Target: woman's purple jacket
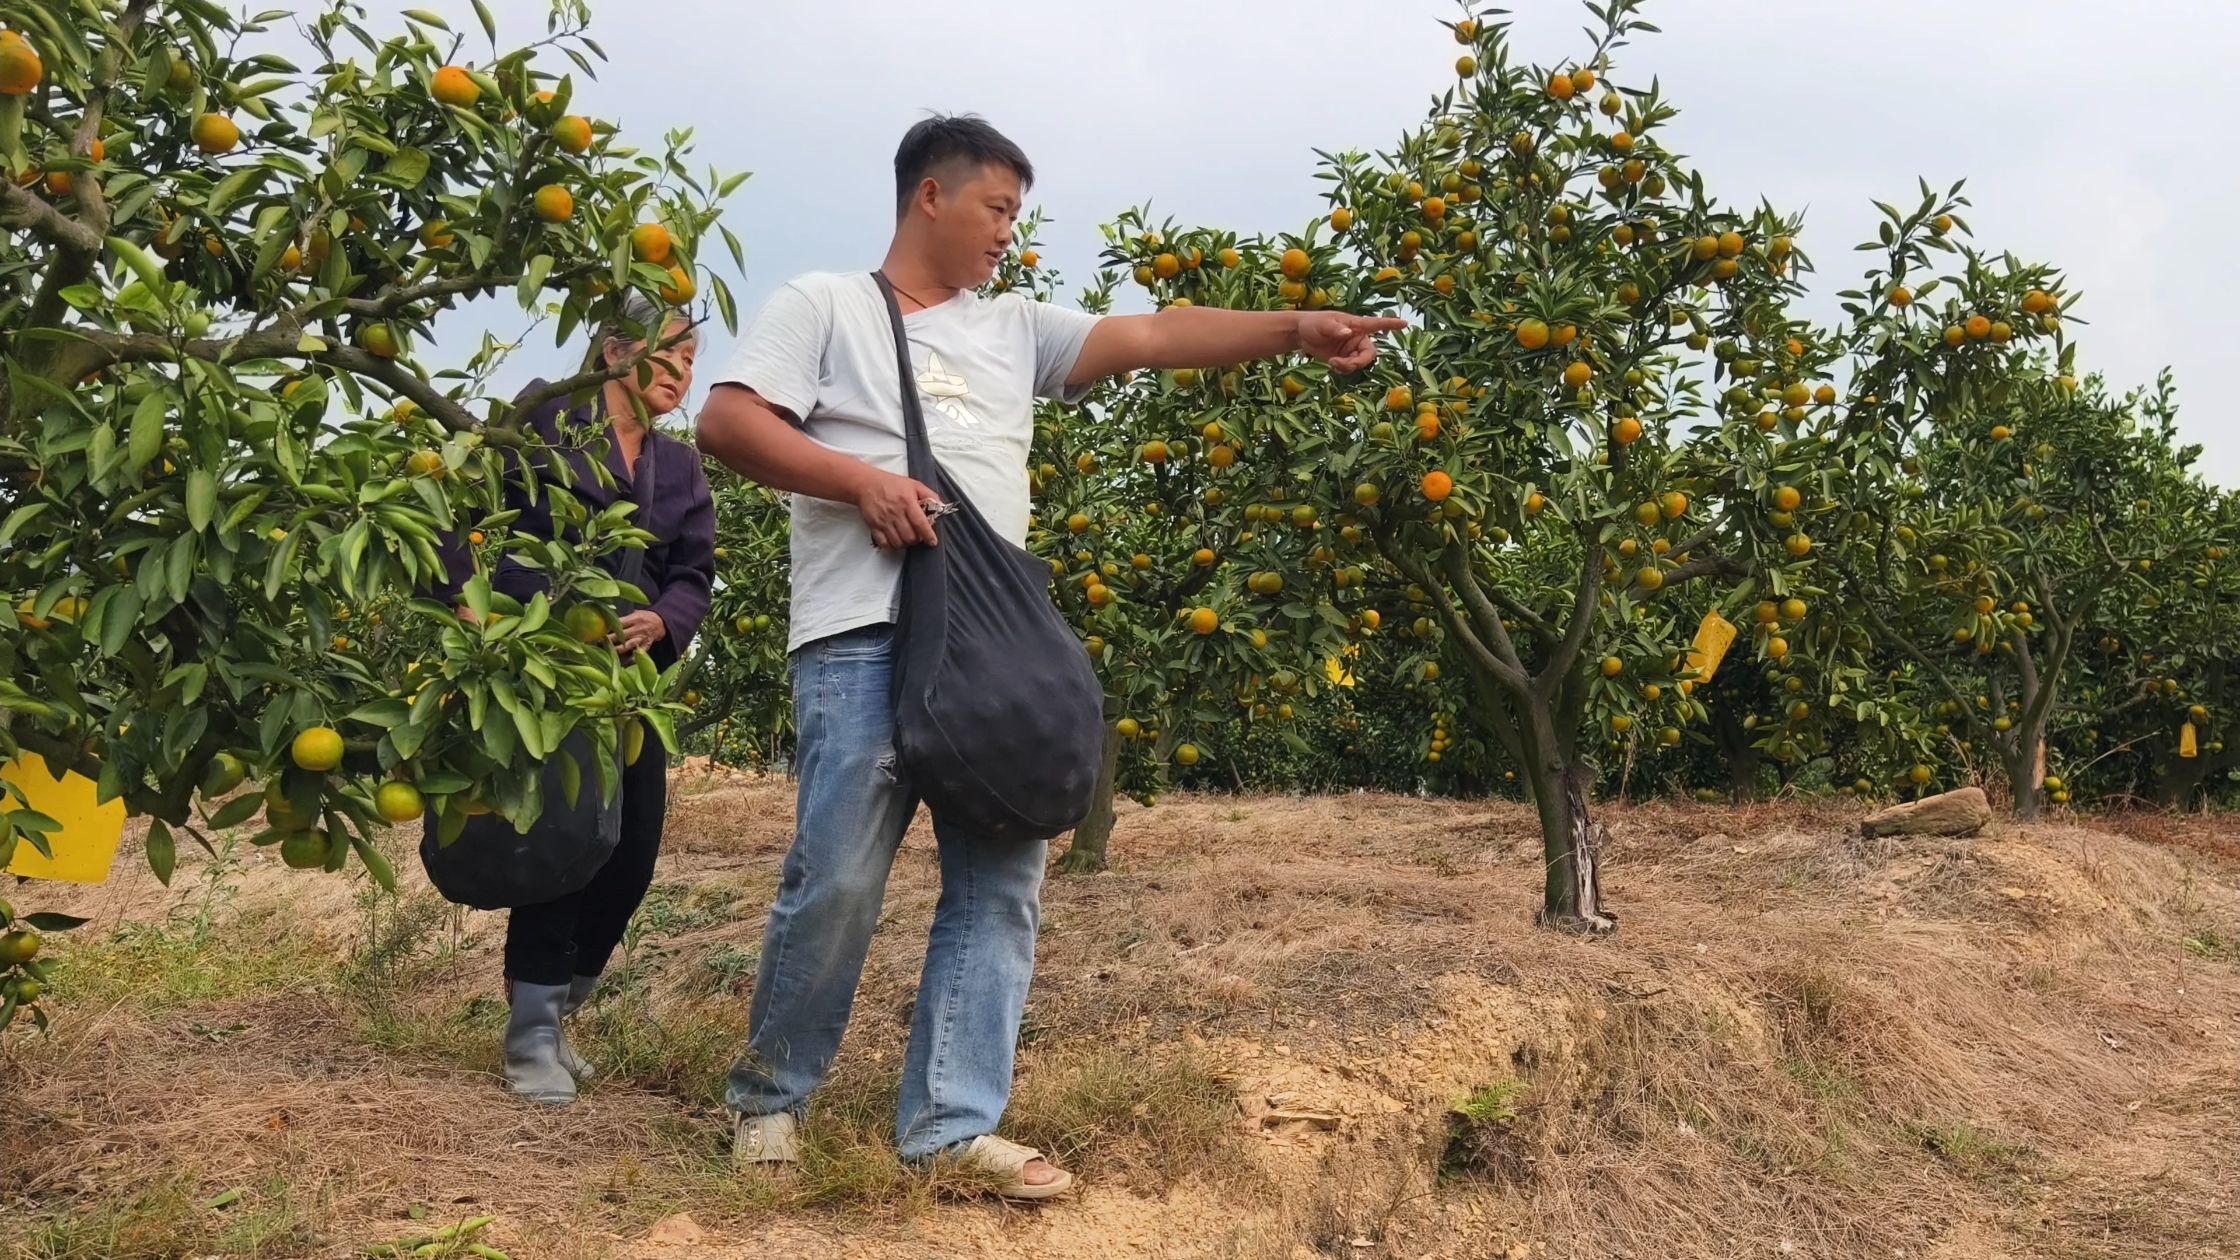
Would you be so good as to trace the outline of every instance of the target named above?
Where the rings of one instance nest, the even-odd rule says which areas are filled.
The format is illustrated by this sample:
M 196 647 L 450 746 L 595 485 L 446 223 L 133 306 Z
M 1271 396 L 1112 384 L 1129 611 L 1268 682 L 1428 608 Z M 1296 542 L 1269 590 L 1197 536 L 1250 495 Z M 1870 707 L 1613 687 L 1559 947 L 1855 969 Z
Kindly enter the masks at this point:
M 712 495 L 696 448 L 648 429 L 639 457 L 640 466 L 653 459 L 655 486 L 651 502 L 639 502 L 631 523 L 655 536 L 646 550 L 643 586 L 651 608 L 664 622 L 667 635 L 650 649 L 656 666 L 667 668 L 689 645 L 709 609 L 714 575 L 715 524 Z M 604 463 L 614 485 L 601 485 L 590 473 L 589 453 L 581 446 L 603 409 L 597 399 L 569 410 L 562 399 L 542 404 L 523 421 L 543 443 L 566 450 L 577 480 L 569 490 L 592 516 L 619 501 L 633 501 L 634 481 L 618 446 L 609 441 Z M 515 532 L 541 537 L 553 537 L 551 501 L 543 484 L 535 502 L 530 502 L 517 483 L 518 469 L 509 453 L 506 506 L 521 513 L 511 527 Z M 509 556 L 501 559 L 491 575 L 492 588 L 524 602 L 548 587 L 544 573 L 520 565 Z M 453 538 L 438 549 L 447 573 L 437 597 L 452 600 L 474 568 L 464 539 Z M 563 417 L 570 440 L 562 442 Z

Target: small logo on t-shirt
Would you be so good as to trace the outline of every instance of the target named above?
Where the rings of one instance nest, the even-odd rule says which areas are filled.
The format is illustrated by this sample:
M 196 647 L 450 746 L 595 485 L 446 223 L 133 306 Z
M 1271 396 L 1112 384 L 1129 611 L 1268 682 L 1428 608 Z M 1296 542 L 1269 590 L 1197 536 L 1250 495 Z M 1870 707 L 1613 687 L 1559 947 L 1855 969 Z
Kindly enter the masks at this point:
M 933 408 L 958 425 L 965 427 L 975 427 L 979 422 L 966 405 L 970 390 L 966 379 L 949 371 L 937 353 L 929 351 L 926 367 L 916 376 L 918 387 L 932 402 Z

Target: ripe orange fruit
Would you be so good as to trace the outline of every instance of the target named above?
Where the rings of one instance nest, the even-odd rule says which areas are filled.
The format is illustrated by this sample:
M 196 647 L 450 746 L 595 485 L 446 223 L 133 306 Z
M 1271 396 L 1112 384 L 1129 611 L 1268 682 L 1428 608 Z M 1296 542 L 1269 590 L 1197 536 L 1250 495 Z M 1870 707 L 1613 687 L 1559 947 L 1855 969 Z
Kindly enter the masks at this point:
M 1652 527 L 1661 519 L 1661 508 L 1658 503 L 1645 501 L 1637 505 L 1634 514 L 1637 523 L 1645 528 Z
M 551 129 L 550 134 L 555 143 L 562 149 L 571 154 L 583 154 L 591 146 L 593 134 L 589 119 L 579 115 L 569 115 L 556 122 Z
M 295 736 L 291 744 L 291 757 L 295 765 L 304 770 L 322 773 L 334 769 L 341 761 L 344 749 L 342 737 L 333 728 L 321 725 L 308 728 Z
M 1467 45 L 1473 43 L 1478 30 L 1478 23 L 1472 19 L 1464 19 L 1457 22 L 1453 29 L 1456 42 Z
M 279 263 L 280 268 L 285 271 L 293 272 L 301 266 L 302 256 L 299 247 L 291 243 L 285 248 Z
M 1808 609 L 1804 601 L 1799 598 L 1792 597 L 1783 601 L 1780 607 L 1780 611 L 1783 618 L 1792 622 L 1800 621 L 1807 615 Z
M 17 32 L 9 31 L 0 40 L 0 95 L 28 95 L 43 79 L 43 63 L 36 51 Z
M 1178 275 L 1181 268 L 1181 260 L 1173 253 L 1161 253 L 1154 258 L 1153 267 L 1155 276 L 1160 279 L 1172 279 Z
M 537 188 L 533 198 L 534 210 L 538 218 L 549 223 L 563 222 L 572 217 L 574 210 L 574 198 L 567 188 L 558 184 L 548 184 Z
M 1642 436 L 1643 427 L 1638 419 L 1630 416 L 1617 420 L 1611 430 L 1612 440 L 1620 446 L 1629 446 Z
M 1524 508 L 1525 514 L 1529 517 L 1538 515 L 1544 509 L 1546 501 L 1544 495 L 1537 491 L 1532 491 L 1526 498 Z
M 424 225 L 419 234 L 419 239 L 423 246 L 430 249 L 446 248 L 455 243 L 455 235 L 450 231 L 448 222 L 440 219 L 431 221 Z
M 1715 235 L 1706 235 L 1698 238 L 1691 247 L 1691 256 L 1697 261 L 1708 261 L 1718 254 L 1721 240 Z
M 1729 231 L 1719 235 L 1717 251 L 1721 257 L 1731 259 L 1739 257 L 1745 247 L 1745 240 L 1739 232 Z
M 1305 279 L 1311 269 L 1311 258 L 1305 249 L 1294 247 L 1285 251 L 1280 260 L 1280 271 L 1286 278 L 1296 281 Z
M 2054 299 L 2042 290 L 2032 289 L 2026 293 L 2021 305 L 2023 310 L 2027 313 L 2035 315 L 2043 314 L 2053 309 L 2056 304 Z
M 1199 567 L 1209 567 L 1216 561 L 1216 554 L 1209 548 L 1200 548 L 1193 552 L 1192 558 L 1193 564 Z
M 1453 484 L 1451 476 L 1442 470 L 1435 470 L 1425 473 L 1422 479 L 1421 490 L 1426 499 L 1435 503 L 1444 501 L 1452 494 Z
M 1635 583 L 1644 591 L 1654 591 L 1660 589 L 1666 578 L 1661 570 L 1653 565 L 1641 568 L 1635 575 Z
M 1457 76 L 1466 78 L 1475 74 L 1477 70 L 1477 63 L 1474 57 L 1465 55 L 1456 60 L 1455 69 Z
M 427 476 L 441 478 L 445 470 L 443 457 L 436 451 L 423 449 L 412 452 L 406 463 L 406 471 L 413 476 Z
M 692 275 L 679 266 L 672 266 L 667 269 L 670 282 L 658 286 L 657 292 L 664 302 L 674 306 L 682 306 L 692 299 L 697 288 Z
M 1778 509 L 1785 512 L 1794 511 L 1801 503 L 1801 493 L 1792 486 L 1782 486 L 1775 490 L 1773 502 Z
M 1217 612 L 1209 607 L 1198 607 L 1190 613 L 1189 626 L 1194 633 L 1201 636 L 1211 635 L 1218 627 L 1219 621 Z
M 1600 673 L 1606 677 L 1614 677 L 1623 672 L 1624 662 L 1616 656 L 1605 656 L 1600 663 Z
M 1837 393 L 1833 386 L 1828 384 L 1822 384 L 1814 392 L 1814 401 L 1821 405 L 1830 405 L 1836 401 Z
M 662 224 L 649 222 L 640 224 L 632 230 L 631 240 L 634 253 L 640 260 L 657 265 L 667 263 L 672 253 L 672 241 L 668 230 Z
M 1169 454 L 1167 444 L 1159 440 L 1154 440 L 1144 444 L 1141 451 L 1141 455 L 1144 462 L 1156 465 L 1165 463 Z
M 1026 250 L 1020 256 L 1021 266 L 1032 271 L 1037 265 L 1039 260 L 1036 251 Z
M 1232 269 L 1240 265 L 1242 260 L 1240 253 L 1233 248 L 1224 248 L 1217 254 L 1217 259 L 1224 268 Z
M 1519 345 L 1527 350 L 1539 350 L 1548 345 L 1551 337 L 1551 331 L 1548 324 L 1538 318 L 1527 318 L 1516 326 L 1515 336 Z
M 1226 445 L 1215 445 L 1208 450 L 1207 455 L 1208 462 L 1217 469 L 1224 469 L 1233 465 L 1236 458 L 1236 450 Z
M 1394 411 L 1406 411 L 1412 404 L 1412 391 L 1406 386 L 1393 386 L 1387 393 L 1384 404 L 1386 409 Z
M 205 154 L 216 155 L 231 151 L 238 145 L 240 137 L 239 127 L 225 116 L 215 113 L 204 113 L 197 117 L 191 127 L 191 137 L 199 150 Z
M 1567 387 L 1577 389 L 1586 386 L 1592 378 L 1593 374 L 1591 366 L 1585 362 L 1575 361 L 1566 366 L 1562 375 L 1562 380 Z
M 1891 305 L 1902 308 L 1909 305 L 1913 296 L 1911 290 L 1901 284 L 1892 286 L 1888 291 L 1888 300 Z
M 44 176 L 44 183 L 49 194 L 57 198 L 69 196 L 72 188 L 72 179 L 70 173 L 65 171 L 51 171 Z
M 1446 203 L 1443 197 L 1433 196 L 1425 199 L 1422 205 L 1422 213 L 1427 221 L 1435 223 L 1443 219 L 1446 209 Z
M 1767 641 L 1766 650 L 1768 657 L 1777 660 L 1785 658 L 1789 651 L 1789 645 L 1784 637 L 1774 636 Z
M 1353 214 L 1347 207 L 1339 206 L 1333 210 L 1330 216 L 1330 223 L 1335 232 L 1344 232 L 1350 229 L 1353 221 Z
M 431 95 L 440 103 L 459 108 L 468 108 L 474 105 L 481 92 L 480 87 L 464 69 L 456 65 L 445 65 L 437 70 L 430 80 Z
M 1573 97 L 1577 89 L 1570 76 L 1560 70 L 1551 73 L 1547 85 L 1548 94 L 1555 99 L 1567 101 Z
M 1995 441 L 2006 441 L 2012 437 L 2012 430 L 2007 425 L 1994 425 L 1990 431 L 1991 438 Z
M 1803 557 L 1812 550 L 1812 541 L 1802 533 L 1790 534 L 1785 541 L 1785 548 L 1792 557 Z
M 1964 329 L 1968 337 L 1975 339 L 1983 339 L 1989 336 L 1992 323 L 1988 317 L 1978 314 L 1969 317 L 1964 324 Z
M 1663 517 L 1668 520 L 1675 520 L 1685 515 L 1689 506 L 1689 500 L 1685 494 L 1677 491 L 1670 491 L 1663 495 L 1660 501 L 1660 506 Z

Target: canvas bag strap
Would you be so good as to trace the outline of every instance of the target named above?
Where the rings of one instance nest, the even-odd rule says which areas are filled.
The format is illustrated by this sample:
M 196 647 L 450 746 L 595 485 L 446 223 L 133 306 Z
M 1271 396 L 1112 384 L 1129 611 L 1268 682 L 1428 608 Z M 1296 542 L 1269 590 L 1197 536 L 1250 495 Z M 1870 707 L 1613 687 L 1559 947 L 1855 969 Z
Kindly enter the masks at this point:
M 911 363 L 903 316 L 894 286 L 882 272 L 873 272 L 872 276 L 881 291 L 888 313 L 896 347 L 899 374 L 901 402 L 904 414 L 909 473 L 912 479 L 928 486 L 934 486 L 937 469 L 928 441 L 922 407 Z

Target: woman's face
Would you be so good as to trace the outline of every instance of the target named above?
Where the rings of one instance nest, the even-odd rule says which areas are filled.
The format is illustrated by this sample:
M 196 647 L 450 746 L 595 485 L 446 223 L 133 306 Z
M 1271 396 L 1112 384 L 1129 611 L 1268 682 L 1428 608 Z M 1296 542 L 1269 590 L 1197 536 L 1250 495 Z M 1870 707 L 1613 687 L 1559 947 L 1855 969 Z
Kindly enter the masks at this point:
M 621 386 L 642 402 L 650 415 L 663 415 L 678 409 L 690 389 L 698 343 L 696 337 L 688 337 L 653 353 L 643 366 L 650 367 L 650 376 L 637 369 L 620 379 Z M 615 339 L 609 346 L 609 360 L 618 360 L 637 354 L 642 344 Z M 685 332 L 689 325 L 678 319 L 664 329 L 661 340 L 665 342 Z

